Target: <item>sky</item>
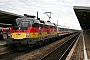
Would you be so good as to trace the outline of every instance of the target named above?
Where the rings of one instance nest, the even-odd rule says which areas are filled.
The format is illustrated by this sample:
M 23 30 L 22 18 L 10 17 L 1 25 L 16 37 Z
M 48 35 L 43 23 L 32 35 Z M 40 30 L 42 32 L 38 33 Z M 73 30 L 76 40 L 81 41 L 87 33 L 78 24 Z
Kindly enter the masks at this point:
M 53 23 L 56 23 L 57 25 L 57 19 L 58 21 L 58 25 L 61 25 L 71 29 L 76 29 L 81 30 L 81 28 L 78 20 L 73 9 L 73 6 L 88 6 L 86 7 L 90 6 L 90 0 L 81 0 L 83 1 L 79 0 L 0 0 L 0 10 L 6 11 L 9 12 L 16 14 L 22 15 L 25 14 L 37 16 L 37 10 L 38 12 L 39 15 L 38 15 L 41 20 L 48 21 L 49 19 L 47 15 L 43 13 L 47 12 L 51 12 L 52 14 L 51 15 L 51 19 L 49 20 Z M 48 14 L 49 16 L 49 13 Z

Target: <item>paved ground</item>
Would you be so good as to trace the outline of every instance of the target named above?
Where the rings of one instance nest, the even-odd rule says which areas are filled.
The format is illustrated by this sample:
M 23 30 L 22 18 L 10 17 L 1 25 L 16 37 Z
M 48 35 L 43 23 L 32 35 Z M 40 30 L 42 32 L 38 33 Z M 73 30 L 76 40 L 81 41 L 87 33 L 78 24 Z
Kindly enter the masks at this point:
M 85 54 L 83 53 L 83 41 L 82 41 L 82 35 L 80 34 L 80 37 L 78 38 L 77 43 L 75 43 L 76 45 L 74 45 L 74 47 L 73 47 L 74 49 L 72 50 L 72 54 L 69 54 L 70 57 L 72 58 L 69 58 L 69 60 L 83 60 L 84 56 L 83 54 Z M 75 48 L 74 47 L 75 47 Z M 70 53 L 71 53 L 71 52 Z M 71 55 L 71 56 L 70 55 Z M 68 60 L 68 59 L 67 60 Z
M 84 37 L 86 50 L 88 60 L 89 58 L 90 60 L 90 35 L 88 35 L 84 33 Z
M 6 40 L 1 40 L 0 38 L 0 54 L 1 54 L 6 51 L 9 49 L 5 46 L 6 44 Z
M 1 46 L 6 44 L 6 40 L 3 41 L 2 39 L 0 42 L 0 46 Z
M 75 47 L 75 50 L 74 48 L 72 55 L 71 53 L 71 57 L 70 60 L 89 60 L 90 58 L 90 35 L 83 33 L 81 33 L 79 39 L 78 37 L 78 41 Z

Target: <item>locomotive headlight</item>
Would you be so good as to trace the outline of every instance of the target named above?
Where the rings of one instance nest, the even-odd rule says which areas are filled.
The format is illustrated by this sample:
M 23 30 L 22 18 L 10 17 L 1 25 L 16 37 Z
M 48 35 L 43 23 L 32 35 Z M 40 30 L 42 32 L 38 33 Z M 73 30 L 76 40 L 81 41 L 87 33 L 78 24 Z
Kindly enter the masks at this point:
M 26 36 L 26 38 L 29 38 L 30 37 L 30 33 L 27 33 Z

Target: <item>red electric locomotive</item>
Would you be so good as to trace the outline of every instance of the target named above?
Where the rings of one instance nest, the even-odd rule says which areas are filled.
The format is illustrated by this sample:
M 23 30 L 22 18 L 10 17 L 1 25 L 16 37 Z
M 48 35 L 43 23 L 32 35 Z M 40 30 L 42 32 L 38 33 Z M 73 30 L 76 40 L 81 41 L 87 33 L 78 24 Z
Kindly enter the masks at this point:
M 10 30 L 10 34 L 11 34 L 10 38 L 7 40 L 7 44 L 9 45 L 13 45 L 17 46 L 22 45 L 26 45 L 31 46 L 35 44 L 39 44 L 53 38 L 57 38 L 57 26 L 54 24 L 48 21 L 48 22 L 43 21 L 33 18 L 27 17 L 23 17 L 25 18 L 18 18 L 15 20 L 14 21 L 12 24 L 12 26 Z

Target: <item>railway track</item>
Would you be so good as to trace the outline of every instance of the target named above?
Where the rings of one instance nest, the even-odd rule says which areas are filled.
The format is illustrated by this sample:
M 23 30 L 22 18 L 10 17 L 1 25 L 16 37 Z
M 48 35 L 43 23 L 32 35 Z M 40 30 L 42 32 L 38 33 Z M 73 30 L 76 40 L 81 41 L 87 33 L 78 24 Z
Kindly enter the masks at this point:
M 30 50 L 26 51 L 15 51 L 17 50 L 10 51 L 6 53 L 0 55 L 0 60 L 11 60 L 18 59 L 16 58 L 24 55 L 27 55 L 28 53 L 32 53 L 33 51 L 37 49 L 37 51 L 39 47 L 40 48 L 39 46 L 38 48 L 34 48 Z M 46 46 L 46 45 L 45 44 L 45 46 Z M 42 46 L 41 45 L 41 47 L 42 47 Z
M 28 53 L 30 53 L 36 49 L 37 48 L 33 48 L 29 50 L 16 50 L 16 48 L 12 48 L 12 51 L 11 49 L 8 51 L 1 53 L 0 54 L 0 60 L 13 60 L 20 56 L 24 55 Z
M 78 33 L 77 35 L 76 35 L 65 42 L 53 50 L 49 53 L 40 59 L 43 60 L 65 60 L 73 45 L 77 39 L 79 35 Z
M 11 51 L 9 52 L 8 52 L 4 54 L 0 55 L 0 60 L 12 60 L 17 57 L 25 54 L 29 52 L 30 51 L 23 51 L 25 52 L 21 51 Z

